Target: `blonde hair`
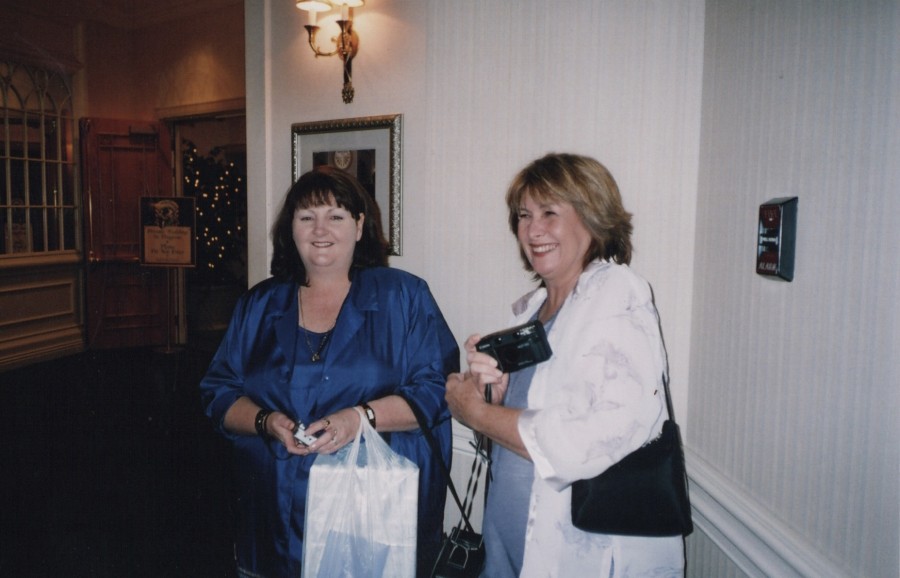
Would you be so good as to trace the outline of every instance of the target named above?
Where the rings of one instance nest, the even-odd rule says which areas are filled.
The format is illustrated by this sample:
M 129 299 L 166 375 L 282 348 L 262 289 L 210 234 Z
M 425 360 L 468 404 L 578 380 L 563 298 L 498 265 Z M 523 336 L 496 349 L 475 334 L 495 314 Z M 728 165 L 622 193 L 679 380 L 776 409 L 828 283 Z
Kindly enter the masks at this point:
M 606 259 L 622 264 L 630 264 L 632 252 L 631 234 L 633 227 L 631 223 L 632 214 L 625 210 L 616 181 L 604 165 L 592 158 L 573 154 L 552 153 L 530 163 L 517 174 L 510 185 L 506 194 L 506 201 L 509 212 L 509 226 L 514 235 L 518 234 L 519 211 L 526 195 L 538 202 L 561 201 L 571 205 L 591 235 L 592 243 L 584 257 L 583 267 L 595 259 Z M 520 253 L 527 271 L 534 271 L 521 247 Z

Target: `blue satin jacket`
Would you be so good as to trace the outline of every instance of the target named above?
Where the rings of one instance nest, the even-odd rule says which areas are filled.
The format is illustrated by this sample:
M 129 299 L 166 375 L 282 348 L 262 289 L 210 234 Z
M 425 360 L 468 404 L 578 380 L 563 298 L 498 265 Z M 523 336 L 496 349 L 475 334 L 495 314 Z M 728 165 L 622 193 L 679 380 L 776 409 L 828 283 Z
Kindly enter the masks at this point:
M 401 394 L 418 405 L 430 423 L 448 466 L 450 462 L 451 431 L 450 416 L 444 397 L 445 377 L 459 368 L 459 348 L 424 280 L 390 267 L 357 270 L 321 363 L 295 366 L 295 353 L 298 349 L 298 284 L 268 279 L 253 287 L 238 303 L 228 329 L 200 387 L 206 412 L 220 431 L 234 443 L 236 504 L 236 555 L 241 574 L 273 577 L 300 576 L 306 495 L 309 472 L 315 457 L 290 456 L 280 443 L 254 436 L 235 435 L 222 427 L 223 416 L 238 398 L 245 395 L 262 407 L 283 412 L 308 424 L 334 411 L 393 394 Z M 383 434 L 394 450 L 414 461 L 420 466 L 419 511 L 419 554 L 427 557 L 441 539 L 446 483 L 442 471 L 420 430 Z

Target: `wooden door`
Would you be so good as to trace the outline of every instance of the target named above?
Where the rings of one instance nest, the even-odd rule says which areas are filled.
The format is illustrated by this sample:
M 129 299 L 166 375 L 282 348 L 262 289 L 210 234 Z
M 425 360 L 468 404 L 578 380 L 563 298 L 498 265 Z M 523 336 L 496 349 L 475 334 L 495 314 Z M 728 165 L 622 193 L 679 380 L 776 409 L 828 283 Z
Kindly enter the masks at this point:
M 174 195 L 171 139 L 164 124 L 150 122 L 86 118 L 80 120 L 82 182 L 84 214 L 86 269 L 86 328 L 88 347 L 107 348 L 168 345 L 173 314 L 171 272 L 165 268 L 141 266 L 140 261 L 140 198 L 144 196 L 170 196 Z

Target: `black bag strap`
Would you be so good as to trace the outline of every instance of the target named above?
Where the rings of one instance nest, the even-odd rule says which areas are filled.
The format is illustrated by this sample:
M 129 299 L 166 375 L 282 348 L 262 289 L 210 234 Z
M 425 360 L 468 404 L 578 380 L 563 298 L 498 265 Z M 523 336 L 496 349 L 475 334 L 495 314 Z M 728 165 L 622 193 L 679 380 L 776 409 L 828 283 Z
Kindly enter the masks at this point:
M 674 423 L 676 423 L 673 406 L 669 389 L 669 385 L 668 372 L 664 371 L 662 376 L 663 378 L 664 390 L 666 399 L 666 403 L 668 415 L 668 419 Z
M 469 520 L 469 516 L 466 505 L 469 500 L 469 490 L 467 487 L 467 493 L 465 502 L 461 501 L 452 480 L 449 469 L 443 458 L 442 453 L 436 439 L 435 439 L 426 419 L 418 405 L 413 402 L 405 396 L 401 395 L 410 407 L 416 418 L 422 432 L 430 446 L 435 458 L 439 463 L 442 471 L 447 481 L 448 487 L 462 515 L 462 521 L 469 532 L 475 532 Z M 473 463 L 472 474 L 470 475 L 469 488 L 472 486 L 472 478 L 475 474 L 475 463 Z M 474 460 L 478 460 L 477 452 Z M 471 504 L 467 508 L 471 512 Z
M 475 454 L 466 491 L 466 495 L 463 503 L 466 507 L 466 513 L 471 516 L 471 511 L 474 504 L 474 498 L 477 493 L 478 481 L 481 477 L 482 469 L 483 464 L 488 463 L 485 478 L 484 501 L 485 509 L 487 505 L 487 496 L 491 475 L 490 463 L 491 447 L 491 440 L 487 437 L 481 434 L 475 433 L 476 441 L 470 443 L 474 450 Z

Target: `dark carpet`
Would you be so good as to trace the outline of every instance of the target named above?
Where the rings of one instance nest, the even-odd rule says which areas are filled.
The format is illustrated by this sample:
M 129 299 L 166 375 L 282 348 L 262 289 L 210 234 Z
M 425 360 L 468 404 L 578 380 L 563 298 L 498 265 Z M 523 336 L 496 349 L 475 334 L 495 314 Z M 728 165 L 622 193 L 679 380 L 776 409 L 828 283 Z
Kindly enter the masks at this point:
M 197 384 L 208 363 L 210 352 L 186 348 L 173 352 L 145 349 L 94 351 L 0 373 L 0 559 L 0 575 L 23 577 L 234 577 L 230 505 L 230 466 L 227 444 L 213 429 L 201 409 Z

